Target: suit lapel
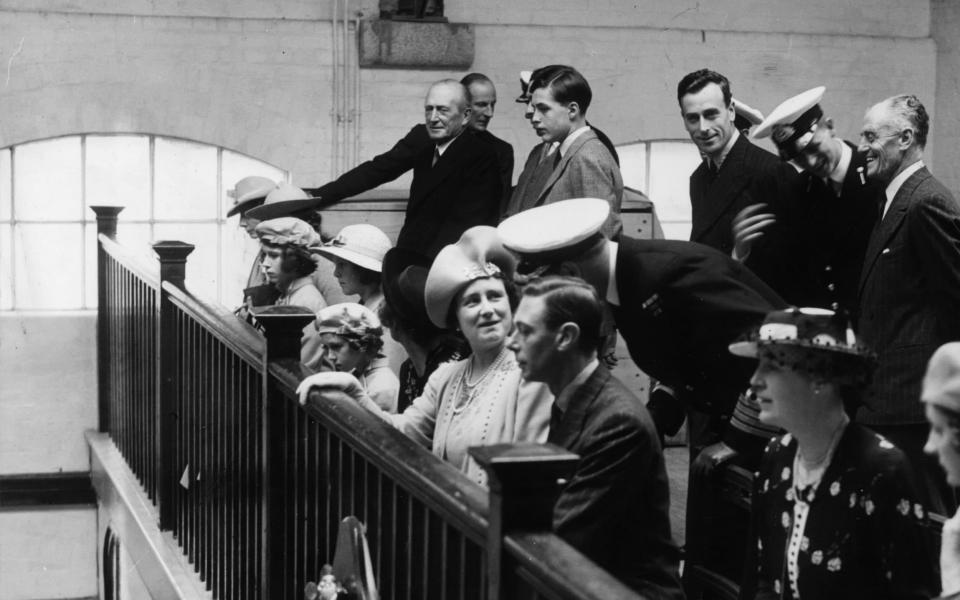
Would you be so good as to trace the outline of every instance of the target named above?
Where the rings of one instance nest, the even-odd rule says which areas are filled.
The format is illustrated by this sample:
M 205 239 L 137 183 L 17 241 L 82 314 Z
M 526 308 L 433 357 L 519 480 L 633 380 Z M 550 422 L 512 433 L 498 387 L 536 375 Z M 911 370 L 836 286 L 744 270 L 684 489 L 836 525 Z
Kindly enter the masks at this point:
M 887 243 L 900 227 L 913 195 L 917 187 L 926 179 L 931 176 L 927 168 L 923 167 L 908 178 L 897 192 L 885 216 L 883 215 L 871 234 L 866 251 L 864 264 L 861 274 L 857 293 L 862 293 L 866 281 Z
M 431 145 L 428 155 L 424 157 L 423 167 L 424 181 L 419 190 L 422 195 L 426 196 L 444 180 L 461 162 L 460 156 L 467 151 L 469 142 L 466 136 L 473 135 L 468 131 L 464 131 L 447 147 L 435 165 L 431 166 L 435 145 Z
M 708 181 L 708 175 L 704 162 L 695 172 L 695 184 L 703 193 L 696 193 L 691 199 L 694 215 L 693 222 L 699 226 L 691 232 L 691 241 L 698 241 L 716 224 L 727 211 L 749 180 L 747 172 L 743 167 L 750 142 L 741 134 L 725 159 L 712 186 Z
M 611 376 L 609 371 L 600 364 L 583 384 L 574 392 L 557 428 L 550 431 L 548 437 L 548 442 L 553 443 L 565 448 L 570 449 L 581 435 L 586 415 L 594 400 Z
M 866 161 L 866 157 L 864 153 L 859 152 L 857 148 L 845 141 L 844 142 L 852 149 L 853 153 L 849 167 L 844 179 L 841 191 L 841 197 L 851 197 L 856 195 L 867 186 L 865 169 Z
M 596 135 L 590 128 L 577 137 L 571 144 L 558 163 L 540 192 L 535 206 L 539 206 L 542 202 L 552 187 L 560 177 L 573 157 L 586 142 L 592 139 L 597 139 Z M 553 157 L 546 157 L 549 160 Z M 558 147 L 557 152 L 560 152 Z

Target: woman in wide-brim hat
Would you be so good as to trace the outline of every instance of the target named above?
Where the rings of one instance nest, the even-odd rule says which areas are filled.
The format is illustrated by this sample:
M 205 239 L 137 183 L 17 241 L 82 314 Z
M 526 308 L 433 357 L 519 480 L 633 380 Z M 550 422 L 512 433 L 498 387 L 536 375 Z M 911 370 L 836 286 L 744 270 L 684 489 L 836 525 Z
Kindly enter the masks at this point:
M 750 553 L 743 590 L 743 597 L 840 599 L 859 598 L 924 598 L 932 596 L 936 586 L 924 528 L 925 510 L 919 502 L 911 467 L 902 451 L 871 430 L 850 421 L 846 408 L 858 401 L 876 364 L 872 352 L 857 343 L 854 332 L 829 310 L 792 308 L 769 313 L 763 324 L 746 339 L 730 345 L 731 352 L 760 361 L 750 383 L 760 407 L 760 421 L 786 430 L 767 445 L 756 477 L 751 509 Z
M 392 415 L 380 410 L 362 391 L 355 378 L 341 373 L 323 373 L 306 378 L 299 387 L 301 401 L 306 401 L 310 389 L 315 386 L 339 389 L 347 393 L 441 458 L 451 463 L 481 485 L 486 485 L 486 474 L 467 454 L 469 447 L 520 441 L 545 441 L 553 398 L 543 384 L 523 382 L 513 354 L 505 345 L 513 326 L 513 313 L 516 297 L 511 280 L 516 260 L 500 243 L 495 227 L 479 226 L 467 230 L 456 244 L 446 246 L 439 252 L 428 273 L 425 289 L 426 313 L 436 327 L 456 327 L 462 332 L 472 352 L 470 358 L 441 366 L 430 376 L 423 393 L 402 414 Z

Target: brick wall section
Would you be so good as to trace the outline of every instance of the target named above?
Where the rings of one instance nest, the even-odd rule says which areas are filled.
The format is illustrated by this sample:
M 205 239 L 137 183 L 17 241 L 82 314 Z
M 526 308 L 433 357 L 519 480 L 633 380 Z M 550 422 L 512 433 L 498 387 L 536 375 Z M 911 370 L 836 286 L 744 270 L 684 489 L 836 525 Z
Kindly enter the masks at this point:
M 928 142 L 926 153 L 927 157 L 936 156 L 936 163 L 931 167 L 934 173 L 960 200 L 960 170 L 956 169 L 960 161 L 960 106 L 956 103 L 960 95 L 960 40 L 957 35 L 960 30 L 960 3 L 950 0 L 935 0 L 931 2 L 932 16 L 932 34 L 937 47 L 936 70 L 936 96 L 939 101 L 936 114 L 931 115 L 931 129 L 934 134 Z M 926 98 L 921 97 L 922 101 L 926 102 Z
M 712 0 L 549 0 L 484 0 L 445 2 L 446 14 L 451 20 L 480 24 L 578 27 L 584 25 L 624 28 L 679 29 L 718 31 L 765 32 L 848 35 L 924 37 L 929 36 L 930 20 L 929 1 L 880 0 Z
M 854 136 L 867 104 L 903 90 L 915 91 L 935 111 L 936 49 L 929 35 L 929 3 L 873 0 L 855 3 L 818 0 L 804 18 L 790 2 L 767 0 L 762 11 L 755 0 L 716 0 L 706 9 L 693 2 L 609 0 L 605 2 L 490 0 L 482 2 L 447 1 L 450 20 L 477 20 L 475 69 L 491 75 L 500 89 L 500 106 L 491 130 L 516 146 L 518 174 L 524 157 L 536 141 L 513 98 L 518 91 L 518 71 L 551 62 L 566 62 L 580 67 L 595 88 L 595 99 L 588 116 L 617 142 L 686 136 L 676 110 L 675 85 L 683 73 L 709 65 L 730 76 L 736 96 L 767 112 L 787 95 L 821 84 L 829 87 L 825 103 L 843 136 Z M 260 3 L 244 0 L 229 8 L 215 0 L 191 2 L 184 14 L 225 14 L 224 18 L 139 16 L 3 11 L 3 7 L 23 8 L 23 1 L 0 0 L 0 58 L 3 82 L 0 91 L 0 146 L 67 133 L 98 131 L 139 131 L 186 137 L 247 153 L 292 171 L 295 181 L 304 185 L 326 182 L 331 172 L 332 29 L 329 21 L 308 20 L 332 4 L 289 0 Z M 405 70 L 362 70 L 359 139 L 361 159 L 385 150 L 422 117 L 422 99 L 429 82 L 463 72 Z M 182 2 L 133 2 L 131 11 L 173 12 Z M 97 0 L 89 10 L 107 12 L 125 7 L 119 0 Z M 50 9 L 69 10 L 67 0 L 45 0 Z M 789 25 L 799 34 L 749 32 L 750 28 L 772 32 Z M 284 20 L 250 18 L 265 12 L 280 13 Z M 410 184 L 407 176 L 386 187 L 403 190 Z M 584 22 L 616 23 L 619 27 L 582 27 Z M 513 25 L 524 20 L 555 25 Z M 720 9 L 739 16 L 718 18 Z M 837 35 L 808 34 L 819 28 Z M 363 9 L 370 0 L 353 3 Z

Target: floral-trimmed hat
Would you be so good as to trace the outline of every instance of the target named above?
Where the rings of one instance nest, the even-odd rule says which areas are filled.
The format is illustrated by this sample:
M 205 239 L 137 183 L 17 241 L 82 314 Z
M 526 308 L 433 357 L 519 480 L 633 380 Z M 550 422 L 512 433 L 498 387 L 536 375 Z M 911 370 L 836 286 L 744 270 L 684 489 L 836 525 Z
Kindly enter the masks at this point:
M 868 348 L 860 343 L 849 324 L 834 312 L 826 309 L 790 307 L 786 309 L 772 311 L 766 315 L 763 324 L 740 340 L 729 345 L 730 352 L 739 356 L 755 358 L 770 355 L 779 362 L 792 368 L 815 372 L 827 372 L 859 379 L 872 372 L 876 362 L 875 354 Z
M 756 330 L 750 332 L 745 338 L 728 345 L 733 354 L 746 357 L 757 357 L 758 351 L 762 346 L 778 345 L 791 346 L 849 355 L 868 356 L 873 354 L 867 348 L 859 343 L 853 331 L 834 311 L 818 308 L 803 308 L 792 307 L 785 309 L 772 311 L 767 314 L 762 325 Z
M 306 222 L 293 217 L 281 217 L 260 222 L 255 228 L 255 232 L 260 241 L 279 246 L 294 246 L 309 250 L 314 249 L 322 244 L 322 240 L 319 234 Z
M 339 303 L 324 308 L 317 312 L 315 326 L 319 335 L 328 334 L 333 334 L 355 343 L 363 349 L 374 353 L 379 352 L 383 345 L 383 329 L 379 319 L 373 311 L 357 303 Z
M 430 319 L 437 327 L 448 328 L 447 319 L 451 304 L 458 292 L 475 280 L 502 274 L 503 279 L 512 280 L 516 265 L 516 258 L 502 245 L 496 228 L 488 226 L 476 226 L 464 232 L 458 242 L 446 246 L 437 254 L 427 276 L 425 291 L 426 310 Z

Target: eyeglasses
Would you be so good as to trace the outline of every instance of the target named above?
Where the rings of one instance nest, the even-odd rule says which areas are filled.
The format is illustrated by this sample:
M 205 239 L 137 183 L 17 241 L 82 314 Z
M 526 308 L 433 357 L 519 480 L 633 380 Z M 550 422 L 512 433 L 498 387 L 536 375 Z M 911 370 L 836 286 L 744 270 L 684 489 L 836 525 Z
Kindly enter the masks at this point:
M 879 135 L 874 132 L 870 131 L 861 132 L 860 137 L 860 141 L 864 141 L 868 144 L 872 144 L 881 139 L 892 138 L 900 135 L 904 130 L 899 130 L 895 132 L 890 134 L 885 134 Z

